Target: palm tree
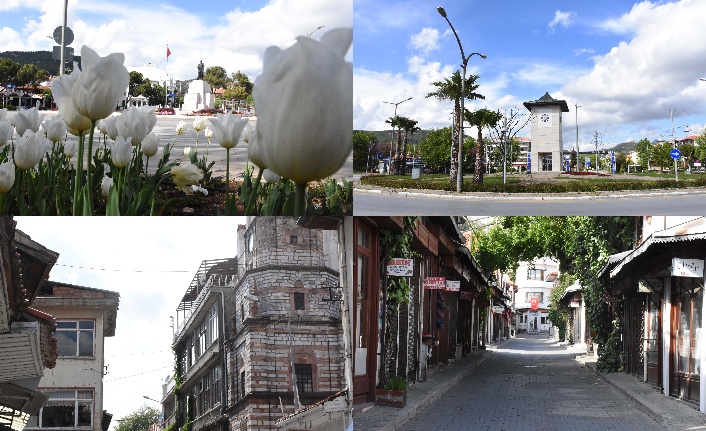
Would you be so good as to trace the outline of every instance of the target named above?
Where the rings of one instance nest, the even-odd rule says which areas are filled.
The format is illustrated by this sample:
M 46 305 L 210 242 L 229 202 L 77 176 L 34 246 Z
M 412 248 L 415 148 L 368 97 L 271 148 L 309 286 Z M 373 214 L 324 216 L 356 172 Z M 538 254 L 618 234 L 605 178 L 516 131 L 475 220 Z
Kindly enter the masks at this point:
M 401 130 L 404 117 L 398 116 L 397 115 L 385 121 L 387 123 L 391 125 L 394 130 L 396 127 L 398 131 L 397 136 L 397 144 L 395 147 L 395 152 L 394 152 L 396 161 L 393 165 L 392 157 L 389 162 L 389 166 L 390 172 L 396 175 L 399 175 L 398 166 L 398 160 L 400 156 L 402 149 L 402 143 Z M 404 170 L 402 170 L 402 174 L 404 174 Z
M 456 184 L 458 161 L 458 155 L 461 121 L 460 103 L 461 97 L 461 79 L 460 71 L 456 71 L 450 78 L 446 78 L 442 81 L 432 82 L 432 85 L 438 89 L 434 92 L 430 93 L 425 97 L 434 97 L 440 100 L 454 100 L 454 109 L 453 130 L 451 156 L 450 179 L 451 184 Z M 480 86 L 475 82 L 480 77 L 477 75 L 470 75 L 465 82 L 465 98 L 468 100 L 485 99 L 483 95 L 478 94 L 473 92 Z
M 502 114 L 498 111 L 491 111 L 486 108 L 482 108 L 472 112 L 467 110 L 464 114 L 465 121 L 469 122 L 472 126 L 476 126 L 478 130 L 478 135 L 476 149 L 476 155 L 474 175 L 474 184 L 483 184 L 484 164 L 484 149 L 482 133 L 482 129 L 485 127 L 489 127 L 494 128 L 502 118 Z
M 406 172 L 406 164 L 408 137 L 409 134 L 412 134 L 420 130 L 420 128 L 416 126 L 418 122 L 417 120 L 414 120 L 407 117 L 400 117 L 401 123 L 400 125 L 403 130 L 404 128 L 404 140 L 402 148 L 401 155 L 397 162 L 399 164 L 398 168 L 401 170 L 403 176 Z

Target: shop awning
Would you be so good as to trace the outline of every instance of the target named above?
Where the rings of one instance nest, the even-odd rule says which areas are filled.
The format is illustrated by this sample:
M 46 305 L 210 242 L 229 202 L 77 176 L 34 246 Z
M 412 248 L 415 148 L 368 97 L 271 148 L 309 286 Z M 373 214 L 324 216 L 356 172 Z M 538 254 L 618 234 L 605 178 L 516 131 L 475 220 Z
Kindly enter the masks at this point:
M 706 239 L 706 217 L 701 217 L 685 223 L 660 231 L 654 233 L 637 248 L 629 252 L 622 259 L 610 272 L 610 278 L 616 277 L 625 266 L 643 254 L 654 244 L 672 243 L 689 241 L 702 240 Z

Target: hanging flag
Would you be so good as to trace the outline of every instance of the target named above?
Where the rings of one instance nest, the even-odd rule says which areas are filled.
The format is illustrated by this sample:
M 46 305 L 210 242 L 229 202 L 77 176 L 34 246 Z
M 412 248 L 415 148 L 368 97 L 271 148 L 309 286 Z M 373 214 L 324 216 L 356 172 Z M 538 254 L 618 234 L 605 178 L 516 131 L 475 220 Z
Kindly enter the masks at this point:
M 166 53 L 167 57 L 168 58 L 171 54 L 171 52 L 167 44 L 167 52 L 166 50 L 167 54 Z

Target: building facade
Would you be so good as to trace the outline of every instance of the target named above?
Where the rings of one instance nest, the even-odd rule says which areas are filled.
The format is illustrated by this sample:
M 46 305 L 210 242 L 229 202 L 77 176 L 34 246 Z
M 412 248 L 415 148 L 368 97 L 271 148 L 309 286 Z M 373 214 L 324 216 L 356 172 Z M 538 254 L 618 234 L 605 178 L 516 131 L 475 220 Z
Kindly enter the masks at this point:
M 490 319 L 491 294 L 486 294 L 490 282 L 480 270 L 465 244 L 465 239 L 453 217 L 356 217 L 354 221 L 353 295 L 356 299 L 352 310 L 353 368 L 354 403 L 358 404 L 377 401 L 379 391 L 392 376 L 409 381 L 423 381 L 429 378 L 430 371 L 463 357 L 469 352 L 482 346 L 484 340 L 490 339 L 483 330 L 491 326 L 481 324 L 481 318 Z M 409 232 L 409 246 L 415 257 L 390 256 L 386 238 Z M 409 288 L 406 300 L 395 305 L 388 296 L 392 283 L 398 283 L 403 277 Z M 391 259 L 400 264 L 393 270 L 388 268 Z
M 232 430 L 277 430 L 277 421 L 307 406 L 314 405 L 340 392 L 345 386 L 341 304 L 333 295 L 339 288 L 337 231 L 304 228 L 297 224 L 297 219 L 289 217 L 261 217 L 249 221 L 247 226 L 241 226 L 238 233 L 241 275 L 234 287 L 236 308 L 233 317 L 233 331 L 228 343 L 228 370 L 231 384 L 228 395 L 228 416 Z M 335 420 L 316 429 L 337 429 Z
M 560 172 L 565 164 L 562 158 L 563 151 L 562 128 L 562 112 L 569 112 L 566 101 L 553 98 L 546 92 L 539 100 L 524 102 L 524 106 L 532 113 L 531 126 L 531 168 L 533 172 L 549 171 L 554 172 Z
M 30 415 L 35 415 L 47 401 L 48 397 L 38 388 L 41 378 L 47 371 L 56 366 L 57 356 L 56 340 L 52 336 L 55 324 L 53 316 L 35 308 L 36 297 L 58 258 L 58 254 L 31 240 L 29 236 L 16 229 L 16 222 L 10 217 L 0 217 L 0 429 L 20 431 L 24 428 L 30 419 Z
M 531 262 L 520 262 L 515 275 L 515 282 L 518 288 L 515 295 L 516 327 L 518 332 L 548 332 L 552 326 L 547 316 L 550 302 L 550 294 L 558 275 L 558 263 L 552 259 L 544 257 Z
M 43 284 L 35 301 L 35 305 L 38 309 L 55 317 L 56 321 L 55 337 L 58 351 L 58 358 L 55 368 L 46 371 L 39 384 L 40 389 L 48 396 L 47 404 L 27 423 L 27 429 L 42 429 L 53 428 L 107 431 L 112 417 L 103 407 L 103 378 L 105 371 L 104 348 L 106 337 L 111 337 L 115 335 L 119 296 L 117 292 L 48 281 Z
M 640 380 L 659 388 L 665 396 L 675 397 L 692 404 L 706 414 L 706 374 L 706 355 L 702 346 L 703 316 L 706 311 L 704 304 L 704 261 L 706 254 L 706 217 L 681 217 L 648 216 L 638 219 L 638 239 L 634 249 L 611 257 L 599 274 L 600 279 L 610 290 L 610 308 L 619 318 L 622 334 L 624 372 L 636 375 Z

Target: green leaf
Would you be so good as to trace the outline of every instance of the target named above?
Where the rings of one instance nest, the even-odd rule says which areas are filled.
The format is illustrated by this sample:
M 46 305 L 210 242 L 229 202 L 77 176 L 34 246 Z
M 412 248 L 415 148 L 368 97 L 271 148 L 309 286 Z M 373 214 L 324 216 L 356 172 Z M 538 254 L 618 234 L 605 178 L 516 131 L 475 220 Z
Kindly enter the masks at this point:
M 90 203 L 92 198 L 91 189 L 90 191 L 87 184 L 83 186 L 80 194 L 81 196 L 81 206 L 82 210 L 81 215 L 88 216 L 92 215 L 90 209 Z
M 106 216 L 120 216 L 119 199 L 118 191 L 116 186 L 112 186 L 110 190 L 107 201 L 106 206 Z

